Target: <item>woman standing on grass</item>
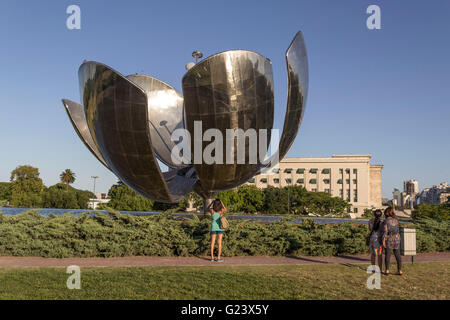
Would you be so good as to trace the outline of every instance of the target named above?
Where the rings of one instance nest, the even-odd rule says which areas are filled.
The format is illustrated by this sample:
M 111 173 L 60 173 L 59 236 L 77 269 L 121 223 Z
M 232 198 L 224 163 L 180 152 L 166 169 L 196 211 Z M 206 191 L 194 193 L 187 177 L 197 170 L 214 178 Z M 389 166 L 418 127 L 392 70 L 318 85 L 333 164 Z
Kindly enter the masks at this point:
M 370 232 L 369 237 L 369 246 L 371 254 L 371 264 L 373 267 L 376 263 L 376 257 L 378 257 L 378 263 L 381 273 L 382 267 L 382 249 L 383 251 L 382 242 L 382 223 L 381 219 L 382 215 L 382 210 L 378 209 L 374 211 L 374 218 L 370 219 L 368 225 L 369 223 L 369 228 Z
M 210 210 L 211 210 L 211 219 L 212 217 L 210 234 L 211 236 L 211 248 L 210 246 L 211 254 L 211 261 L 223 262 L 223 259 L 221 259 L 222 241 L 223 235 L 225 231 L 222 227 L 221 223 L 221 219 L 223 215 L 227 210 L 220 199 L 215 199 L 212 203 Z M 218 252 L 217 259 L 214 258 L 214 250 L 215 246 L 216 238 L 218 243 Z
M 397 262 L 398 274 L 401 275 L 403 274 L 402 269 L 402 262 L 400 254 L 400 242 L 399 221 L 392 208 L 388 207 L 384 213 L 386 218 L 383 224 L 383 246 L 385 249 L 385 265 L 386 267 L 385 274 L 388 275 L 390 274 L 389 267 L 390 263 L 390 259 L 392 251 L 393 251 L 395 258 Z

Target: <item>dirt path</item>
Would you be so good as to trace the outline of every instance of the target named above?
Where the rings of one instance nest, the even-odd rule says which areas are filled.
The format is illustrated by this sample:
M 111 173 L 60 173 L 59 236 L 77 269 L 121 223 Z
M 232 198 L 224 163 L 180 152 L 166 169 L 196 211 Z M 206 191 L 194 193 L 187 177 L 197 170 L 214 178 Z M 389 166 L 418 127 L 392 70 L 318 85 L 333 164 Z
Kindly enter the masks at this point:
M 28 257 L 0 257 L 0 267 L 66 267 L 70 265 L 77 265 L 81 267 L 114 267 L 137 266 L 203 266 L 226 265 L 273 265 L 320 264 L 366 264 L 370 263 L 370 256 L 366 255 L 352 255 L 354 256 L 324 257 L 275 257 L 255 256 L 233 257 L 224 257 L 224 263 L 210 262 L 208 257 L 141 257 L 143 256 L 131 257 L 101 258 L 64 258 L 60 259 L 56 258 Z M 450 252 L 444 252 L 440 253 L 422 253 L 415 256 L 414 262 L 441 261 L 450 262 Z M 411 257 L 401 257 L 406 264 L 411 262 Z

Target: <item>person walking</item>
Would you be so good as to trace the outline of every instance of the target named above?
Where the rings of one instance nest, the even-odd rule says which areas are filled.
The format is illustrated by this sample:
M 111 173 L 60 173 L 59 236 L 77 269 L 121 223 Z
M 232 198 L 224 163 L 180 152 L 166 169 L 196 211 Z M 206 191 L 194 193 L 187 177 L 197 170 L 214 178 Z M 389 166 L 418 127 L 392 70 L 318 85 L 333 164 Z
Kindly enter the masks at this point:
M 400 254 L 400 241 L 401 241 L 399 229 L 399 222 L 397 217 L 392 207 L 388 207 L 385 211 L 384 214 L 386 218 L 383 223 L 383 235 L 382 239 L 385 250 L 385 265 L 386 269 L 385 271 L 385 275 L 390 275 L 389 265 L 390 267 L 390 258 L 393 251 L 397 264 L 398 272 L 399 276 L 403 274 L 402 267 L 402 262 Z
M 222 249 L 222 243 L 223 235 L 225 231 L 222 227 L 221 223 L 221 219 L 223 215 L 227 210 L 226 208 L 220 199 L 215 199 L 212 203 L 210 208 L 211 212 L 211 227 L 210 231 L 211 239 L 210 254 L 211 252 L 211 261 L 223 262 L 224 261 L 221 257 Z M 218 252 L 217 259 L 214 258 L 214 253 L 216 238 L 218 243 Z
M 370 219 L 368 224 L 370 232 L 368 238 L 368 242 L 371 255 L 371 265 L 374 266 L 376 265 L 376 258 L 378 258 L 378 265 L 381 271 L 383 267 L 382 254 L 383 249 L 382 244 L 382 230 L 383 230 L 381 218 L 383 213 L 379 208 L 373 212 L 374 218 Z

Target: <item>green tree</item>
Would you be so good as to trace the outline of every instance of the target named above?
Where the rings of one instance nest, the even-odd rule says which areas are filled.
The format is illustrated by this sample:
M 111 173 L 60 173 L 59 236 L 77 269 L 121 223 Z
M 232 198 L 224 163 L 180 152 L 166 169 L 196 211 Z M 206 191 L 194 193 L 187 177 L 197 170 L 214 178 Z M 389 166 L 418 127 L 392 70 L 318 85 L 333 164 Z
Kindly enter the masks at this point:
M 287 189 L 283 188 L 277 188 L 270 186 L 265 189 L 264 190 L 265 202 L 264 207 L 264 211 L 269 214 L 286 214 L 288 211 L 288 196 Z
M 76 189 L 67 185 L 62 183 L 59 183 L 46 189 L 43 194 L 43 207 L 48 208 L 76 209 L 87 209 L 89 204 L 89 200 L 95 197 L 93 193 L 89 191 L 82 190 Z
M 243 200 L 242 198 L 235 189 L 229 189 L 231 190 L 227 190 L 219 192 L 216 197 L 217 198 L 221 200 L 229 212 L 239 212 L 241 209 Z
M 11 173 L 10 182 L 11 180 L 11 205 L 18 207 L 37 207 L 41 206 L 42 202 L 42 194 L 44 190 L 44 186 L 42 181 L 39 177 L 39 171 L 38 169 L 28 165 L 22 165 L 13 170 Z
M 66 185 L 68 188 L 69 184 L 71 184 L 75 182 L 76 178 L 74 177 L 76 176 L 74 172 L 73 172 L 69 169 L 65 169 L 60 175 L 60 179 L 61 183 L 67 184 Z
M 154 203 L 150 200 L 145 198 L 134 191 L 127 186 L 121 181 L 117 181 L 119 182 L 111 187 L 108 193 L 108 197 L 111 199 L 107 206 L 117 210 L 130 211 L 152 211 Z
M 0 182 L 0 200 L 11 200 L 11 183 L 7 182 Z
M 189 203 L 192 202 L 194 208 L 198 209 L 198 210 L 202 209 L 203 205 L 203 200 L 197 193 L 193 192 L 192 192 L 187 195 L 180 201 L 178 205 L 181 210 L 185 210 L 189 207 Z
M 238 210 L 248 213 L 254 213 L 262 211 L 264 208 L 265 200 L 265 196 L 263 191 L 255 186 L 251 185 L 243 185 L 238 188 L 236 192 L 241 201 L 239 202 L 240 206 L 239 206 Z
M 309 208 L 310 193 L 304 187 L 298 186 L 289 186 L 284 188 L 289 194 L 289 213 L 297 214 L 302 215 L 307 215 Z
M 374 216 L 374 208 L 370 209 L 371 208 L 366 208 L 363 213 L 361 217 L 364 218 L 373 218 Z
M 313 192 L 307 191 L 303 186 L 291 186 L 282 188 L 269 187 L 264 190 L 265 200 L 264 211 L 270 214 L 283 214 L 290 213 L 302 215 L 306 215 L 310 213 L 322 216 L 326 215 L 339 216 L 343 216 L 351 206 L 348 202 L 337 197 L 332 197 L 330 194 L 322 192 Z
M 347 209 L 351 209 L 351 205 L 346 201 L 340 198 L 336 197 L 332 197 L 330 194 L 322 192 L 309 192 L 308 200 L 307 204 L 309 212 L 322 216 L 326 215 L 337 216 L 343 216 L 347 214 Z
M 448 202 L 438 205 L 425 203 L 418 205 L 418 206 L 412 213 L 412 218 L 415 219 L 426 218 L 426 217 L 438 220 L 446 220 L 450 219 L 450 203 Z

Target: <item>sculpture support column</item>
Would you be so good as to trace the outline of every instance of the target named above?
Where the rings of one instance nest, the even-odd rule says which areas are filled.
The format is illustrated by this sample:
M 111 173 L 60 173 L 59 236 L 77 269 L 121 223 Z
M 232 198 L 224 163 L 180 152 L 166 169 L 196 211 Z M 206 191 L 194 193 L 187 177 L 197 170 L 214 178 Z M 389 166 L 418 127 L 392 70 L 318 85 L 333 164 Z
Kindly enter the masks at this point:
M 205 217 L 211 213 L 207 210 L 207 209 L 214 200 L 216 198 L 203 198 L 203 209 L 204 215 Z

